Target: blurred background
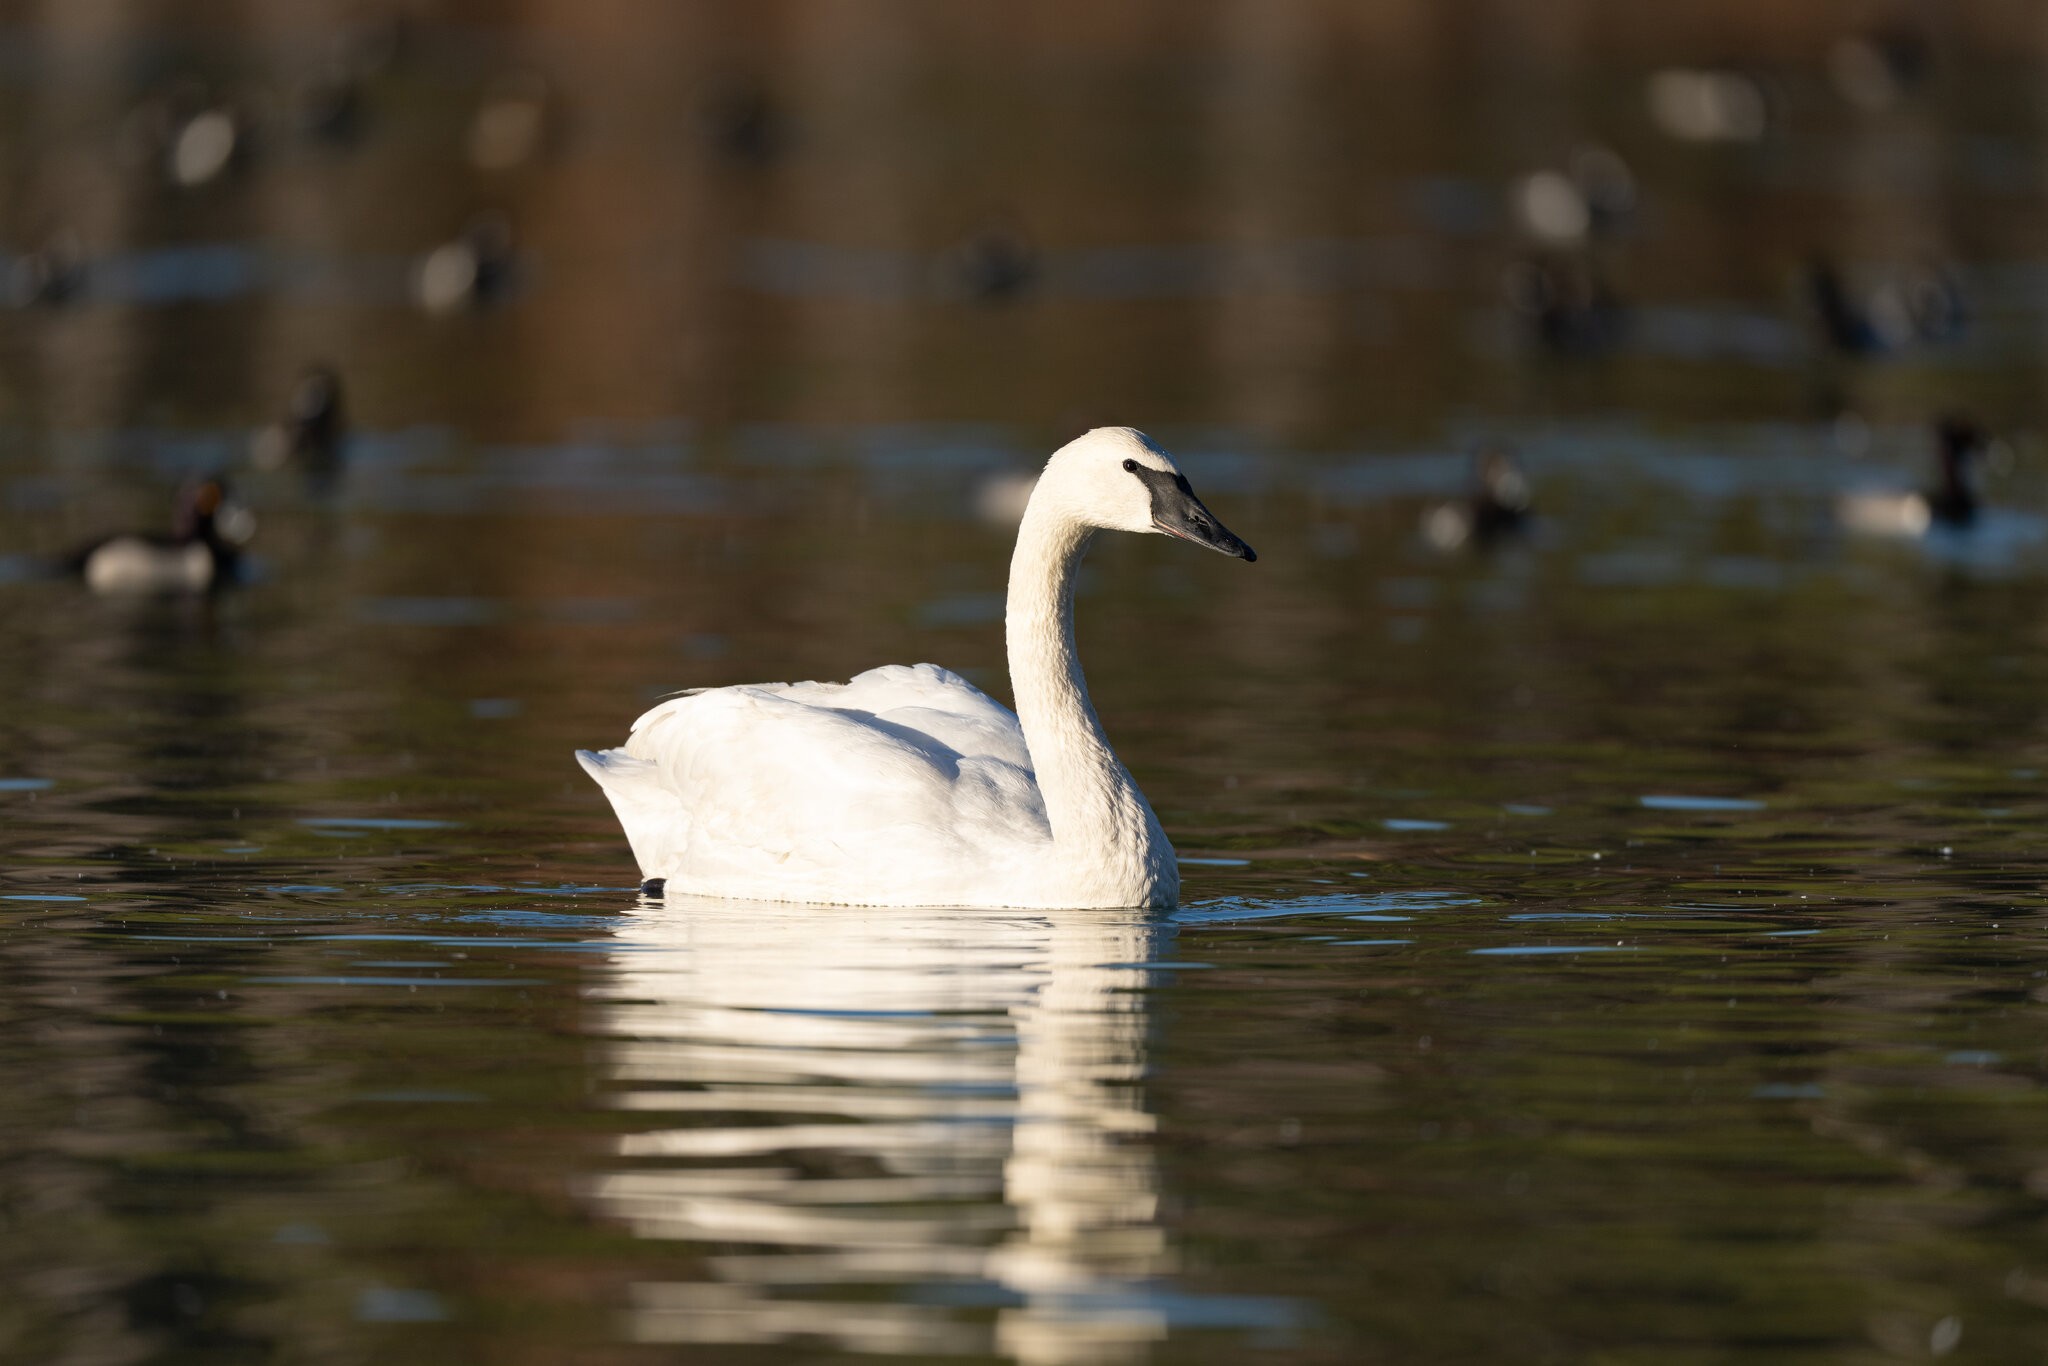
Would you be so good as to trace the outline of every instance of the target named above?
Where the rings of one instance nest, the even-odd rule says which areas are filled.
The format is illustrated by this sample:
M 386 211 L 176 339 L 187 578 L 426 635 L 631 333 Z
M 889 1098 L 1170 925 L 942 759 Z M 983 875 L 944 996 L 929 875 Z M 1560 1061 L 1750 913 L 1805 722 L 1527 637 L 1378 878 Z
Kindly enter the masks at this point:
M 1022 1362 L 2036 1359 L 2048 1343 L 2048 1119 L 2042 988 L 2048 307 L 2048 16 L 2021 1 L 1042 0 L 577 0 L 0 0 L 0 1284 L 0 1360 L 28 1362 L 1004 1360 Z M 1105 539 L 1081 582 L 1080 646 L 1104 721 L 1184 856 L 1187 904 L 1175 917 L 874 914 L 643 903 L 611 812 L 572 762 L 671 690 L 934 660 L 1003 696 L 1001 599 L 1015 517 L 1046 454 L 1097 423 L 1146 428 L 1261 557 L 1250 567 L 1155 538 Z
M 1969 295 L 1977 314 L 1908 374 L 1841 387 L 1885 417 L 1965 397 L 2028 416 L 2025 349 L 2037 333 L 2037 19 L 2026 5 L 1689 4 L 1648 16 L 1614 5 L 1233 4 L 998 7 L 895 4 L 639 5 L 66 5 L 9 9 L 6 237 L 16 256 L 52 250 L 76 275 L 9 331 L 16 419 L 75 431 L 158 423 L 193 433 L 257 422 L 311 359 L 341 368 L 362 421 L 380 430 L 445 424 L 474 439 L 554 440 L 591 423 L 689 422 L 715 440 L 746 423 L 996 422 L 1033 451 L 1085 422 L 1212 425 L 1304 446 L 1436 440 L 1455 413 L 1636 411 L 1672 419 L 1811 416 L 1810 272 L 1824 260 L 1845 277 L 1851 305 L 1939 280 Z M 1602 353 L 1609 366 L 1570 377 L 1521 365 L 1532 266 L 1640 319 L 1564 349 Z M 504 310 L 483 325 L 418 317 L 417 259 L 485 219 L 505 256 Z

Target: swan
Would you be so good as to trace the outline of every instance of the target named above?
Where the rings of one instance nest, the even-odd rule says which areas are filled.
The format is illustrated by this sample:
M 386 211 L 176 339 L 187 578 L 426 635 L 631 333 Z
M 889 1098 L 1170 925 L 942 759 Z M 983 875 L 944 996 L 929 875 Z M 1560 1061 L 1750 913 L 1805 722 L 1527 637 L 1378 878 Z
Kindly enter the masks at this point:
M 1073 604 L 1076 573 L 1097 529 L 1162 533 L 1250 562 L 1256 554 L 1208 511 L 1166 451 L 1129 428 L 1100 428 L 1073 440 L 1050 457 L 1026 507 L 1011 563 L 1006 613 L 1008 663 L 1017 709 L 1014 714 L 953 672 L 928 664 L 877 667 L 846 682 L 745 685 L 687 692 L 646 712 L 621 748 L 576 754 L 616 810 L 649 892 L 788 902 L 897 906 L 1053 908 L 1171 907 L 1180 881 L 1174 852 L 1147 800 L 1113 750 L 1089 699 L 1075 647 Z

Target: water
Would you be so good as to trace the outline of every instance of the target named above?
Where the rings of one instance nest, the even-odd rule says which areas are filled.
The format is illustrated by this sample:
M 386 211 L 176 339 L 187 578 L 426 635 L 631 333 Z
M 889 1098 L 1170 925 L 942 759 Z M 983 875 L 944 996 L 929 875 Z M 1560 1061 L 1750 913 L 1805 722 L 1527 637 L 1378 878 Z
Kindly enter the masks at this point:
M 1796 125 L 1753 152 L 1674 149 L 1643 125 L 1628 32 L 1599 67 L 1532 32 L 1446 42 L 1393 72 L 1334 11 L 1259 3 L 1182 48 L 1097 25 L 1049 47 L 944 7 L 764 32 L 706 16 L 417 30 L 347 152 L 273 135 L 232 183 L 172 194 L 117 174 L 115 131 L 149 71 L 193 60 L 277 90 L 312 61 L 319 25 L 177 39 L 110 17 L 0 42 L 10 166 L 102 264 L 72 305 L 0 314 L 0 914 L 0 1360 L 58 1362 L 943 1359 L 1063 1363 L 2031 1360 L 2048 1347 L 2045 820 L 2048 816 L 2048 493 L 2040 466 L 2038 192 L 2030 69 L 1959 26 L 1974 78 L 1871 122 L 1835 111 L 1816 71 L 1782 59 Z M 1106 725 L 1186 857 L 1177 913 L 846 910 L 643 901 L 609 808 L 571 760 L 669 690 L 933 659 L 1002 693 L 1003 501 L 1057 439 L 1094 420 L 1145 423 L 1261 559 L 1249 567 L 1160 539 L 1104 541 L 1084 574 L 1080 644 Z M 205 601 L 100 600 L 42 567 L 86 535 L 161 522 L 182 474 L 235 464 L 302 364 L 324 356 L 344 373 L 356 432 L 338 488 L 240 470 L 258 524 L 252 584 Z M 1612 358 L 1536 355 L 1498 288 L 1516 244 L 1505 183 L 1597 132 L 1635 163 L 1645 207 L 1612 251 L 1639 310 Z M 1820 356 L 1784 282 L 1819 236 L 1864 263 L 1954 251 L 1978 304 L 1963 342 L 1854 365 Z M 1923 480 L 1929 411 L 1955 402 L 2007 436 L 1978 531 L 1911 544 L 1840 532 L 1838 494 Z M 520 233 L 520 286 L 494 311 L 429 319 L 405 302 L 411 259 L 493 203 Z M 544 65 L 567 107 L 551 148 L 522 170 L 455 170 L 470 108 L 500 66 Z M 1433 551 L 1418 528 L 1488 442 L 1513 446 L 1537 490 L 1534 525 L 1491 550 Z M 762 162 L 703 142 L 702 92 L 761 68 L 787 135 Z M 1016 213 L 1042 253 L 1026 284 L 977 302 L 964 238 Z

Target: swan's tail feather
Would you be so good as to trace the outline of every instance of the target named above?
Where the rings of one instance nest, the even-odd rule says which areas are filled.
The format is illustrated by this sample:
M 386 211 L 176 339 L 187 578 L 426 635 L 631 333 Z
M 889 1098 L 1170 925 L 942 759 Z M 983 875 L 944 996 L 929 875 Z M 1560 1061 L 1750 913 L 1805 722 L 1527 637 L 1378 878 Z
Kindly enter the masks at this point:
M 594 751 L 579 749 L 574 753 L 581 767 L 595 780 L 607 788 L 636 768 L 652 768 L 652 764 L 632 757 L 621 750 Z
M 630 755 L 620 748 L 600 751 L 577 750 L 576 758 L 585 771 L 600 785 L 612 804 L 645 880 L 655 880 L 673 875 L 670 865 L 687 839 L 688 819 L 679 797 L 662 782 L 659 764 Z

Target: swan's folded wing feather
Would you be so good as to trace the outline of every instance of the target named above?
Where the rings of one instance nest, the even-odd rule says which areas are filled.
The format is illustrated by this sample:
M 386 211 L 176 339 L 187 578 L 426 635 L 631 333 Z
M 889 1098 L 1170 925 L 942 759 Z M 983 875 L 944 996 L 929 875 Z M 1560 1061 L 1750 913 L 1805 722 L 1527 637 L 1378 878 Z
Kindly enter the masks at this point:
M 777 690 L 792 700 L 840 711 L 866 713 L 882 721 L 927 735 L 960 756 L 988 756 L 1029 770 L 1030 762 L 1017 716 L 959 675 L 933 664 L 891 665 L 869 670 L 842 684 L 802 683 L 782 686 Z
M 701 885 L 768 881 L 792 891 L 832 892 L 834 886 L 891 885 L 985 866 L 1050 835 L 1029 769 L 993 753 L 962 754 L 932 732 L 951 730 L 980 749 L 1007 749 L 999 719 L 1009 714 L 954 676 L 914 680 L 915 690 L 869 688 L 855 694 L 863 701 L 935 698 L 956 702 L 953 708 L 897 706 L 884 715 L 845 705 L 851 685 L 806 684 L 718 689 L 670 701 L 641 719 L 626 747 L 628 754 L 657 766 L 662 783 L 688 814 L 686 839 L 674 856 L 674 871 Z

